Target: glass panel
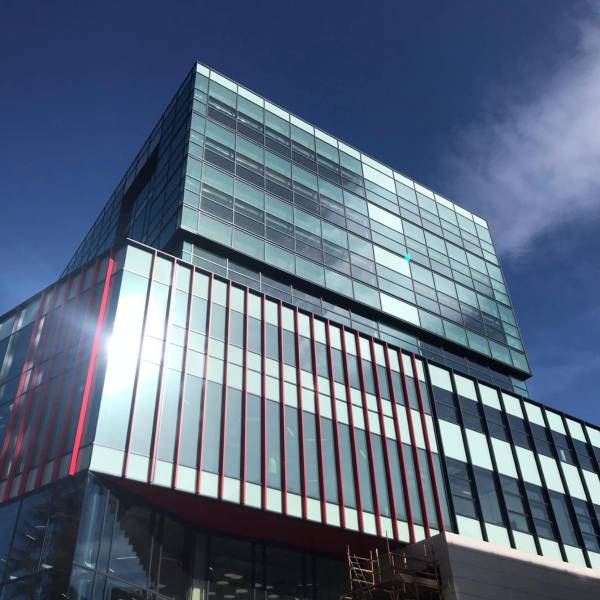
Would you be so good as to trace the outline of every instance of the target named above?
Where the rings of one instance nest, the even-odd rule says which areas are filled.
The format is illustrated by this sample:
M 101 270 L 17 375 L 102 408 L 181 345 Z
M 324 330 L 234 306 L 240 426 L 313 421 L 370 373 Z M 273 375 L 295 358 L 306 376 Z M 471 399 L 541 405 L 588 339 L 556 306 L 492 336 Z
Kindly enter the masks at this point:
M 286 464 L 287 488 L 289 492 L 301 494 L 300 466 L 299 432 L 298 427 L 298 412 L 294 407 L 285 406 L 286 432 Z
M 505 525 L 500 508 L 494 476 L 492 472 L 479 467 L 474 467 L 474 472 L 478 495 L 484 520 L 488 523 L 500 526 Z
M 338 428 L 340 440 L 340 457 L 342 468 L 342 472 L 341 477 L 342 481 L 345 505 L 349 507 L 356 508 L 356 499 L 353 464 L 351 439 L 349 426 L 342 423 L 338 423 Z
M 207 385 L 207 390 L 205 416 L 205 422 L 203 430 L 202 451 L 202 469 L 214 473 L 219 473 L 219 466 L 220 450 L 219 445 L 216 441 L 220 435 L 221 427 L 222 385 L 209 381 Z
M 335 444 L 333 422 L 329 419 L 321 417 L 321 426 L 324 476 L 325 484 L 325 497 L 328 502 L 338 503 L 337 467 L 337 463 L 335 453 Z
M 246 443 L 246 480 L 252 483 L 261 484 L 261 457 L 262 453 L 261 434 L 261 397 L 249 393 L 247 396 L 247 420 Z
M 267 481 L 268 487 L 279 489 L 281 488 L 281 454 L 280 431 L 280 404 L 269 400 L 267 404 Z
M 227 410 L 225 436 L 225 475 L 231 477 L 239 479 L 240 475 L 242 425 L 241 421 L 242 399 L 242 391 L 229 387 L 227 389 Z
M 317 449 L 317 440 L 315 415 L 307 412 L 303 412 L 304 453 L 305 465 L 306 487 L 306 492 L 307 496 L 318 499 L 320 497 L 319 474 L 319 465 Z

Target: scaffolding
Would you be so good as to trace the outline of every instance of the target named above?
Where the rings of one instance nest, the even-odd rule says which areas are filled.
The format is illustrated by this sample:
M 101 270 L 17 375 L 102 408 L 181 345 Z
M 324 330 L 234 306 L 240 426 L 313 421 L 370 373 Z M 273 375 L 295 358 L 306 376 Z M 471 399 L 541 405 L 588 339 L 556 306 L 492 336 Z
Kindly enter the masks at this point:
M 342 596 L 339 600 L 441 600 L 442 596 L 439 570 L 433 556 L 427 554 L 427 546 L 423 545 L 423 558 L 418 558 L 401 553 L 395 553 L 391 551 L 388 543 L 387 551 L 380 553 L 377 549 L 369 552 L 369 557 L 362 557 L 351 553 L 349 547 L 347 553 L 349 584 L 350 592 Z

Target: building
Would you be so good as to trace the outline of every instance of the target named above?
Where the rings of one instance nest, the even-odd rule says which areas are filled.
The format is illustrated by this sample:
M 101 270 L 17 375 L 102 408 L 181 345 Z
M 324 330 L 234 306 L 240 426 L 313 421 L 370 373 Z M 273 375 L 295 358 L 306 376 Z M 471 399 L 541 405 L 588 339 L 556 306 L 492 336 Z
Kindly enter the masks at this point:
M 574 593 L 598 593 L 600 561 L 600 428 L 538 404 L 527 396 L 528 361 L 486 221 L 198 63 L 190 72 L 58 281 L 0 319 L 0 598 L 172 598 L 338 598 L 347 588 L 346 547 L 363 552 L 389 541 L 396 547 L 463 543 L 522 565 L 541 564 Z

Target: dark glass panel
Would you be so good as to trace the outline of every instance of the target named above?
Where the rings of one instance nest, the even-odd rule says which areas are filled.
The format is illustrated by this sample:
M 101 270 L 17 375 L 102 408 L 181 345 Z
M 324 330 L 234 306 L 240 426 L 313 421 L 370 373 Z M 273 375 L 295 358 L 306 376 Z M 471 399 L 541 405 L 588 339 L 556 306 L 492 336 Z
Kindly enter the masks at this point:
M 338 428 L 340 440 L 340 457 L 342 468 L 342 472 L 341 476 L 342 480 L 345 505 L 352 508 L 356 508 L 356 499 L 353 462 L 352 453 L 352 444 L 350 430 L 347 424 L 339 423 Z
M 267 451 L 267 481 L 268 487 L 279 489 L 281 488 L 281 452 L 280 429 L 280 404 L 269 400 L 267 403 Z
M 304 455 L 306 484 L 306 495 L 312 498 L 320 499 L 319 471 L 319 465 L 317 445 L 316 422 L 315 415 L 308 412 L 303 412 Z
M 207 384 L 207 389 L 205 415 L 205 421 L 203 429 L 202 452 L 202 469 L 214 473 L 219 473 L 219 468 L 220 450 L 218 440 L 221 429 L 222 385 L 209 381 Z
M 246 480 L 252 483 L 261 484 L 261 458 L 262 454 L 261 437 L 261 415 L 262 411 L 261 398 L 253 394 L 247 394 L 247 419 L 246 442 Z
M 498 491 L 493 473 L 485 469 L 478 467 L 474 467 L 474 472 L 478 495 L 484 520 L 485 521 L 494 525 L 505 526 L 500 507 L 498 497 Z
M 338 503 L 337 466 L 335 450 L 335 443 L 333 422 L 329 419 L 321 417 L 321 442 L 323 454 L 323 462 L 325 486 L 325 497 L 328 502 Z
M 299 440 L 298 411 L 294 408 L 286 405 L 285 410 L 286 430 L 285 434 L 286 444 L 286 474 L 287 478 L 286 482 L 288 491 L 297 494 L 301 494 L 300 463 L 300 449 Z

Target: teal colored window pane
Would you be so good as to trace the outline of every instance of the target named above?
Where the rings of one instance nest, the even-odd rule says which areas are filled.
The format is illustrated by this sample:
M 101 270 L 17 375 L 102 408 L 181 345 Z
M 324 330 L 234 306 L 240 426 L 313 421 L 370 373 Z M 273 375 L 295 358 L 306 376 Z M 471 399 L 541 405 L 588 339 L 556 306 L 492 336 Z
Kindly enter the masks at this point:
M 460 228 L 476 236 L 476 231 L 474 223 L 470 220 L 459 214 L 458 213 L 457 217 Z
M 476 351 L 489 355 L 490 353 L 489 347 L 486 338 L 473 332 L 467 330 L 466 332 L 468 340 L 468 344 L 470 348 Z
M 361 283 L 357 281 L 353 281 L 354 294 L 354 298 L 372 307 L 379 309 L 381 308 L 380 303 L 379 292 L 375 289 L 371 287 Z
M 299 227 L 308 231 L 314 235 L 321 237 L 321 221 L 317 218 L 310 214 L 297 208 L 294 208 L 294 215 L 295 223 L 296 227 Z
M 353 292 L 352 287 L 352 280 L 334 271 L 327 269 L 325 270 L 326 282 L 326 286 L 330 289 L 351 297 Z
M 450 257 L 464 264 L 467 264 L 467 260 L 466 253 L 461 249 L 451 244 L 447 245 L 448 254 Z
M 433 275 L 430 271 L 414 263 L 411 266 L 411 270 L 413 278 L 417 281 L 432 288 L 434 287 Z
M 320 139 L 316 139 L 316 149 L 319 154 L 335 163 L 339 163 L 338 149 L 332 146 L 328 143 Z
M 264 241 L 260 239 L 248 234 L 243 231 L 235 229 L 234 231 L 233 242 L 233 247 L 245 253 L 261 260 L 264 260 Z
M 181 223 L 182 227 L 184 227 L 193 231 L 197 231 L 198 217 L 198 212 L 186 206 L 183 206 L 182 215 L 182 219 Z
M 436 274 L 434 274 L 435 287 L 439 291 L 454 298 L 458 297 L 457 296 L 455 286 L 453 282 L 447 279 Z
M 203 178 L 203 182 L 217 189 L 226 193 L 231 196 L 233 196 L 233 178 L 205 163 L 204 167 Z
M 456 287 L 458 298 L 460 301 L 473 307 L 478 308 L 477 295 L 472 291 L 462 286 L 457 284 Z
M 333 243 L 346 248 L 348 247 L 348 242 L 346 230 L 331 224 L 323 220 L 322 225 L 322 234 L 323 238 Z
M 202 213 L 200 220 L 198 229 L 200 233 L 209 238 L 227 245 L 231 245 L 232 227 Z
M 445 242 L 440 238 L 428 232 L 425 232 L 427 246 L 434 249 L 439 252 L 443 254 L 447 254 Z
M 421 310 L 419 310 L 420 323 L 425 330 L 431 331 L 444 337 L 444 330 L 442 320 L 438 317 L 428 312 Z
M 315 147 L 315 139 L 313 135 L 296 126 L 292 124 L 291 129 L 291 136 L 292 140 L 304 146 L 309 149 L 314 151 Z
M 264 164 L 264 149 L 260 146 L 253 143 L 240 136 L 237 139 L 237 153 L 249 158 L 256 162 L 260 164 Z
M 235 108 L 236 104 L 236 98 L 237 96 L 235 92 L 225 87 L 211 79 L 209 87 L 209 95 L 222 102 L 234 108 Z
M 296 165 L 292 165 L 292 173 L 293 181 L 298 183 L 316 192 L 318 188 L 317 183 L 317 176 L 301 168 Z
M 511 336 L 507 336 L 507 341 L 508 343 L 511 347 L 520 351 L 523 351 L 523 347 L 522 344 L 519 339 L 517 339 Z
M 432 199 L 422 194 L 417 193 L 417 199 L 419 207 L 423 208 L 428 211 L 437 216 L 437 206 L 436 202 Z
M 195 88 L 204 92 L 208 92 L 208 78 L 201 74 L 197 73 L 196 72 L 195 81 Z
M 497 304 L 492 300 L 480 294 L 477 294 L 478 299 L 481 310 L 491 315 L 498 317 L 499 315 Z
M 294 255 L 280 247 L 267 243 L 265 249 L 265 259 L 268 263 L 293 273 L 294 271 Z
M 200 193 L 200 182 L 195 179 L 188 177 L 186 177 L 185 183 L 185 187 L 186 189 L 198 194 Z
M 357 174 L 362 177 L 363 176 L 362 165 L 361 161 L 347 154 L 340 150 L 340 163 L 344 168 Z
M 271 112 L 267 109 L 265 112 L 265 124 L 271 129 L 287 137 L 291 136 L 290 135 L 290 127 L 289 122 L 285 120 Z
M 514 366 L 521 369 L 525 371 L 529 371 L 528 363 L 526 357 L 522 354 L 518 352 L 511 350 L 511 355 Z
M 445 332 L 447 337 L 452 340 L 462 345 L 467 346 L 467 339 L 465 330 L 461 327 L 447 321 L 443 322 Z
M 266 211 L 289 223 L 293 223 L 293 207 L 285 202 L 266 193 L 265 200 L 265 207 Z
M 185 188 L 183 198 L 184 203 L 191 206 L 198 207 L 200 202 L 199 195 L 195 193 L 188 189 Z
M 197 132 L 202 133 L 204 132 L 206 122 L 205 118 L 193 112 L 191 122 L 191 128 Z
M 405 235 L 419 242 L 424 244 L 425 240 L 423 230 L 418 227 L 407 221 L 403 221 Z
M 493 357 L 505 363 L 512 364 L 512 362 L 509 350 L 507 347 L 490 340 L 489 342 L 490 346 L 491 353 Z
M 359 237 L 350 233 L 348 234 L 349 242 L 349 247 L 350 251 L 365 257 L 370 260 L 374 260 L 373 247 L 371 243 Z
M 259 106 L 247 99 L 240 96 L 238 99 L 238 111 L 242 112 L 242 113 L 258 122 L 262 123 L 264 118 L 263 113 L 263 108 Z
M 398 181 L 395 181 L 395 184 L 397 195 L 415 204 L 417 203 L 416 193 L 413 189 L 402 183 Z
M 487 275 L 487 272 L 484 260 L 469 253 L 467 255 L 467 259 L 469 266 L 479 272 Z
M 298 275 L 323 286 L 325 282 L 324 273 L 324 269 L 319 265 L 303 258 L 299 256 L 296 256 L 296 272 Z
M 186 171 L 187 175 L 199 180 L 202 178 L 202 162 L 194 159 L 188 156 L 187 161 L 186 167 Z
M 235 197 L 262 210 L 264 207 L 264 192 L 253 187 L 240 180 L 235 180 Z
M 319 178 L 318 182 L 319 186 L 319 190 L 320 194 L 335 201 L 339 203 L 343 203 L 343 194 L 342 189 L 327 181 L 321 178 Z
M 343 195 L 344 204 L 349 208 L 358 212 L 364 215 L 368 214 L 367 202 L 354 194 L 351 193 L 344 190 Z
M 268 151 L 266 153 L 266 166 L 273 171 L 282 175 L 288 178 L 291 178 L 291 163 L 288 161 Z
M 500 282 L 502 282 L 503 281 L 502 274 L 499 268 L 495 266 L 488 263 L 487 264 L 487 270 L 490 276 L 491 277 L 496 280 Z
M 455 212 L 449 208 L 442 205 L 437 206 L 439 216 L 452 224 L 457 225 L 458 223 Z
M 228 148 L 233 149 L 235 148 L 235 134 L 225 128 L 218 125 L 211 121 L 208 121 L 206 129 L 206 136 L 211 139 Z

